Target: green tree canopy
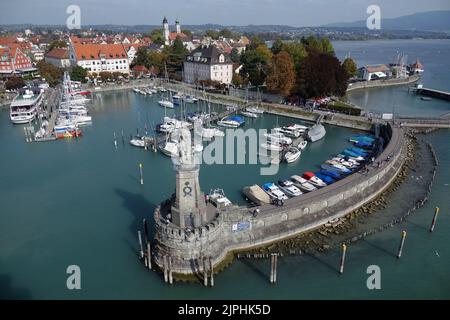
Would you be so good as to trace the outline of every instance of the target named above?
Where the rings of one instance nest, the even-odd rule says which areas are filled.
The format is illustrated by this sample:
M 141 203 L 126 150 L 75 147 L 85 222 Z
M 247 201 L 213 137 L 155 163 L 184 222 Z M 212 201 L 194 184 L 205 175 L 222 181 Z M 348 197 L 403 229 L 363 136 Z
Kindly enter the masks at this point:
M 179 37 L 177 37 L 174 41 L 171 46 L 165 47 L 163 53 L 166 57 L 166 61 L 167 69 L 169 76 L 173 77 L 182 70 L 183 64 L 189 52 L 188 51 Z
M 219 31 L 219 36 L 221 36 L 225 38 L 233 38 L 234 36 L 233 32 L 230 30 L 226 28 L 223 29 Z
M 150 37 L 153 43 L 157 45 L 162 45 L 166 42 L 165 41 L 162 30 L 160 29 L 153 29 L 150 34 Z
M 240 72 L 242 76 L 250 81 L 252 85 L 262 85 L 265 81 L 267 72 L 267 68 L 271 58 L 272 54 L 265 44 L 260 44 L 255 48 L 253 49 L 249 47 L 241 56 L 241 62 L 243 66 Z
M 271 50 L 273 54 L 277 54 L 281 51 L 283 50 L 283 40 L 282 42 L 281 38 L 277 38 L 273 43 L 271 49 Z
M 349 77 L 352 77 L 356 76 L 357 72 L 357 66 L 354 60 L 348 57 L 343 61 L 342 65 L 346 71 Z
M 138 48 L 137 52 L 132 64 L 133 66 L 137 65 L 141 65 L 146 67 L 149 68 L 150 66 L 150 61 L 147 48 L 143 46 L 142 46 Z
M 213 39 L 218 39 L 219 37 L 219 31 L 214 30 L 210 29 L 205 31 L 205 36 L 207 37 L 211 37 Z
M 282 50 L 288 53 L 292 59 L 296 70 L 299 71 L 300 65 L 303 60 L 307 56 L 307 52 L 305 46 L 299 41 L 294 41 L 290 42 L 287 42 L 282 44 Z
M 70 76 L 72 80 L 77 81 L 86 82 L 87 70 L 80 66 L 77 65 L 73 67 L 71 71 Z
M 230 59 L 231 57 L 232 62 L 237 63 L 239 62 L 240 56 L 238 50 L 235 48 L 233 48 L 230 54 Z

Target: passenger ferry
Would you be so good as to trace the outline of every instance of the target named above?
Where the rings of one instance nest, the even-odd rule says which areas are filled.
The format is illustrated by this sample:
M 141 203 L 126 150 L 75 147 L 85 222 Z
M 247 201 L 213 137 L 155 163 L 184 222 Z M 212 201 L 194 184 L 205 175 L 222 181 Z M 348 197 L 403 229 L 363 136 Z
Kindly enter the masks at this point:
M 18 95 L 14 99 L 11 103 L 10 108 L 10 118 L 13 124 L 24 124 L 34 120 L 37 114 L 37 109 L 42 102 L 42 97 L 43 95 L 41 89 L 37 88 L 29 88 L 25 89 L 21 89 Z

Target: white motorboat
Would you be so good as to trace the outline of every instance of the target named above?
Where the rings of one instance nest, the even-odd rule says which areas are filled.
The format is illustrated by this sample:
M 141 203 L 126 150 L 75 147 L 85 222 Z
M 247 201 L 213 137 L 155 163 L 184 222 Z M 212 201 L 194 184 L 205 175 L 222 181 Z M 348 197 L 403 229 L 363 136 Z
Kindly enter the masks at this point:
M 283 134 L 289 137 L 296 138 L 300 137 L 301 133 L 300 131 L 291 129 L 284 127 L 278 127 L 271 130 L 274 132 L 278 132 Z
M 318 188 L 321 188 L 327 186 L 327 184 L 311 172 L 306 172 L 303 174 L 303 178 L 307 179 L 311 184 Z
M 225 135 L 226 134 L 222 131 L 216 128 L 202 128 L 202 137 L 206 139 L 211 139 L 215 137 L 224 137 Z
M 283 149 L 283 148 L 279 143 L 275 144 L 269 143 L 261 143 L 260 146 L 264 149 L 272 151 L 282 151 Z
M 283 133 L 277 132 L 273 132 L 275 133 L 265 133 L 264 135 L 267 139 L 269 141 L 272 143 L 277 143 L 285 145 L 289 145 L 292 144 L 292 139 L 288 137 L 286 137 Z
M 72 116 L 67 116 L 63 117 L 61 116 L 57 118 L 57 123 L 60 124 L 68 124 L 72 123 L 77 126 L 81 126 L 91 124 L 92 122 L 92 117 L 90 116 L 78 116 L 70 115 Z
M 301 150 L 304 150 L 305 149 L 307 145 L 307 141 L 305 140 L 301 142 L 300 143 L 297 147 Z
M 217 125 L 225 127 L 237 128 L 238 127 L 242 124 L 241 123 L 232 119 L 226 117 L 222 119 L 217 122 Z
M 288 128 L 292 130 L 296 130 L 301 132 L 305 132 L 308 128 L 307 126 L 296 124 L 291 124 L 284 127 L 287 128 Z
M 355 161 L 347 161 L 343 159 L 338 157 L 335 157 L 330 160 L 335 161 L 349 168 L 354 168 L 358 166 L 360 164 L 355 164 Z
M 282 191 L 287 195 L 291 197 L 301 196 L 302 192 L 298 187 L 296 187 L 292 181 L 285 179 L 287 180 L 279 180 L 278 183 L 279 186 Z
M 215 190 L 211 190 L 208 196 L 209 201 L 216 207 L 220 209 L 231 205 L 232 203 L 225 195 L 224 191 L 221 189 L 213 189 Z
M 298 148 L 292 147 L 290 147 L 284 156 L 285 161 L 288 163 L 292 163 L 298 160 L 301 154 L 301 152 Z
M 133 91 L 136 93 L 140 93 L 140 90 L 137 88 L 133 88 Z
M 292 177 L 291 175 L 291 179 L 296 186 L 301 190 L 305 192 L 310 192 L 317 189 L 316 187 L 305 179 L 297 175 L 293 175 Z
M 263 114 L 265 112 L 262 108 L 256 107 L 248 107 L 247 106 L 246 111 L 257 114 Z
M 161 100 L 157 102 L 159 103 L 158 104 L 163 107 L 168 108 L 172 108 L 173 110 L 174 106 L 173 102 L 166 100 Z
M 134 146 L 144 148 L 145 146 L 145 138 L 138 135 L 137 135 L 130 140 L 130 144 Z
M 178 155 L 178 142 L 168 141 L 163 144 L 159 146 L 160 151 L 167 156 L 172 157 L 177 157 Z
M 247 117 L 254 118 L 258 118 L 258 115 L 255 113 L 254 113 L 247 111 L 242 111 L 239 113 Z
M 288 198 L 284 192 L 280 190 L 280 188 L 273 183 L 266 183 L 262 186 L 265 191 L 272 199 L 277 200 L 287 200 Z

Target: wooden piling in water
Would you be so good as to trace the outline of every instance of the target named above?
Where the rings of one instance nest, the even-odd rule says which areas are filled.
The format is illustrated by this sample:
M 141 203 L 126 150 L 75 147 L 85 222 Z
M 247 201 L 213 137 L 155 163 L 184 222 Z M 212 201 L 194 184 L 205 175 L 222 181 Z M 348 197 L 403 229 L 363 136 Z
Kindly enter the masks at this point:
M 116 133 L 115 132 L 113 133 L 114 139 L 114 143 L 116 150 L 117 148 L 117 142 L 116 137 Z
M 143 258 L 144 254 L 143 249 L 142 239 L 141 232 L 142 231 L 138 230 L 138 238 L 140 249 L 140 258 Z
M 206 258 L 202 258 L 203 267 L 203 271 L 204 285 L 206 288 L 208 285 L 208 278 L 207 267 Z
M 406 231 L 402 231 L 400 244 L 399 247 L 398 251 L 397 258 L 401 258 L 402 253 L 405 240 L 406 236 Z
M 271 257 L 270 272 L 270 283 L 275 283 L 276 279 L 276 275 L 275 274 L 276 270 L 275 261 L 275 253 L 271 253 Z
M 274 256 L 274 272 L 273 283 L 275 284 L 277 280 L 277 262 L 278 256 L 277 252 Z
M 143 167 L 142 163 L 139 163 L 140 179 L 140 184 L 142 185 L 144 184 L 143 175 Z
M 148 262 L 147 265 L 149 270 L 151 270 L 152 266 L 151 265 L 151 258 L 152 260 L 151 254 L 151 250 L 150 243 L 148 240 L 147 245 L 147 258 Z
M 212 259 L 213 258 L 209 257 L 209 261 L 210 273 L 210 283 L 211 287 L 214 287 L 214 273 Z
M 149 238 L 148 237 L 148 226 L 147 219 L 145 218 L 143 218 L 143 226 L 144 238 L 144 242 L 147 243 L 148 243 Z
M 167 261 L 167 257 L 165 254 L 163 257 L 163 261 L 164 275 L 164 280 L 166 284 L 168 281 L 168 276 Z
M 440 210 L 438 206 L 437 208 L 436 206 L 435 211 L 432 222 L 430 229 L 430 232 L 433 232 L 435 227 L 436 222 L 438 214 L 439 214 L 439 210 Z
M 339 273 L 342 274 L 343 274 L 344 270 L 345 260 L 347 247 L 346 244 L 342 244 L 341 249 L 342 249 L 342 253 L 340 262 L 340 266 Z
M 173 280 L 172 263 L 172 258 L 170 255 L 168 258 L 168 272 L 169 284 L 173 284 Z

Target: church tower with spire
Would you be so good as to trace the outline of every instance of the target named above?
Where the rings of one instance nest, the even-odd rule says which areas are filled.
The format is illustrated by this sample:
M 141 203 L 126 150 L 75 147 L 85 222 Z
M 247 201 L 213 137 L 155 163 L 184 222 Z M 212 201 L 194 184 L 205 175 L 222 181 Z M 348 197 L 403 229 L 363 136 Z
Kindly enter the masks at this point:
M 170 44 L 169 39 L 169 34 L 170 34 L 168 21 L 166 17 L 164 17 L 163 22 L 163 34 L 165 45 L 169 45 Z
M 181 33 L 181 28 L 179 20 L 177 19 L 175 22 L 176 29 L 176 33 L 179 34 Z

